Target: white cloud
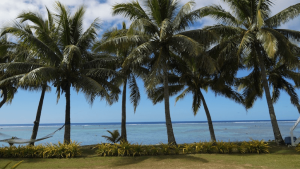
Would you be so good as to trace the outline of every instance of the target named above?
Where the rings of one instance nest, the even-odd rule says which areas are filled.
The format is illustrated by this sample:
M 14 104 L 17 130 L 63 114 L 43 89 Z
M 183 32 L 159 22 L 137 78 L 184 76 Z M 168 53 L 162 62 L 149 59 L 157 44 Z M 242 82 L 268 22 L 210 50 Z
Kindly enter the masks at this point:
M 72 12 L 79 6 L 83 4 L 86 8 L 86 12 L 84 20 L 84 27 L 86 28 L 95 20 L 93 19 L 99 18 L 102 22 L 102 31 L 111 27 L 112 26 L 120 25 L 124 21 L 131 23 L 128 19 L 120 15 L 116 16 L 112 16 L 112 6 L 118 3 L 123 3 L 132 1 L 130 0 L 107 0 L 104 2 L 100 3 L 100 0 L 61 0 L 62 3 L 69 6 Z M 5 23 L 13 21 L 21 12 L 26 11 L 40 11 L 46 18 L 46 13 L 45 6 L 47 6 L 51 11 L 56 12 L 53 6 L 56 0 L 0 0 L 0 23 L 2 26 L 6 24 Z M 277 0 L 272 8 L 274 14 L 286 8 L 299 2 L 299 0 Z M 217 4 L 228 10 L 228 6 L 221 0 L 196 0 L 196 5 L 195 9 L 203 7 L 208 5 Z M 296 29 L 300 26 L 299 17 L 295 19 L 282 26 L 283 28 Z M 209 18 L 205 18 L 198 22 L 203 26 L 210 25 L 216 23 L 213 19 Z M 184 4 L 190 0 L 182 0 L 181 3 Z

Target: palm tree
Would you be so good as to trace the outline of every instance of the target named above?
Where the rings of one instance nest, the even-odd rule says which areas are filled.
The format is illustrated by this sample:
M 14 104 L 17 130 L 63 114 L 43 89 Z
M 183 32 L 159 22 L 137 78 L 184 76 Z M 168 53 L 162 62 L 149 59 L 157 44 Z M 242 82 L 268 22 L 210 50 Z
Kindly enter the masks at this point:
M 282 90 L 286 92 L 290 97 L 291 103 L 297 108 L 299 115 L 300 113 L 300 108 L 298 95 L 295 90 L 294 86 L 289 82 L 290 80 L 292 80 L 296 86 L 299 86 L 300 82 L 300 73 L 298 73 L 292 70 L 289 70 L 287 65 L 281 63 L 277 63 L 274 67 L 274 70 L 272 70 L 268 72 L 269 78 L 268 80 L 271 85 L 273 89 L 272 95 L 272 99 L 273 103 L 276 103 L 278 101 L 280 94 L 280 90 Z M 290 79 L 288 80 L 285 79 Z
M 121 139 L 127 142 L 126 121 L 126 96 L 127 84 L 129 81 L 130 95 L 130 100 L 134 107 L 134 111 L 135 113 L 140 100 L 140 94 L 138 86 L 136 82 L 136 76 L 145 77 L 146 71 L 148 70 L 139 65 L 131 65 L 124 69 L 121 66 L 130 53 L 136 46 L 136 44 L 125 43 L 114 45 L 103 45 L 105 41 L 109 41 L 115 38 L 126 36 L 128 30 L 126 26 L 125 22 L 123 22 L 122 29 L 118 30 L 119 29 L 113 29 L 106 32 L 103 35 L 102 41 L 95 44 L 93 48 L 95 52 L 106 52 L 111 53 L 117 56 L 118 60 L 118 70 L 119 74 L 113 81 L 119 86 L 123 84 L 122 99 L 122 110 L 121 133 Z
M 246 56 L 250 56 L 257 60 L 258 66 L 254 68 L 256 73 L 261 73 L 261 80 L 257 83 L 261 83 L 264 89 L 269 110 L 270 117 L 274 134 L 275 141 L 280 144 L 284 144 L 278 125 L 273 105 L 267 80 L 266 65 L 267 60 L 274 58 L 275 55 L 281 56 L 284 61 L 291 67 L 295 67 L 298 63 L 297 57 L 293 54 L 292 49 L 294 45 L 289 40 L 290 38 L 299 42 L 300 32 L 286 29 L 277 29 L 277 27 L 296 17 L 300 14 L 300 3 L 286 9 L 271 17 L 270 15 L 271 11 L 269 7 L 273 4 L 273 0 L 245 0 L 241 1 L 231 0 L 224 0 L 230 7 L 233 12 L 233 14 L 224 10 L 221 6 L 210 6 L 202 9 L 200 16 L 211 16 L 217 20 L 222 24 L 208 27 L 204 30 L 208 30 L 220 35 L 224 39 L 214 49 L 219 50 L 221 49 L 223 57 L 238 56 L 237 63 L 242 62 Z M 234 51 L 235 55 L 231 55 Z
M 4 37 L 0 37 L 0 64 L 2 63 L 6 63 L 11 62 L 11 61 L 16 59 L 18 55 L 19 54 L 20 54 L 18 50 L 16 50 L 19 45 L 15 43 L 9 42 L 7 36 L 2 36 Z M 14 95 L 17 91 L 16 88 L 16 84 L 14 84 L 9 82 L 4 84 L 0 84 L 1 95 L 0 96 L 3 98 L 1 102 L 0 103 L 0 108 L 6 103 L 12 102 Z M 0 81 L 7 78 L 10 75 L 6 72 L 8 71 L 1 70 L 3 71 L 0 71 Z
M 202 103 L 207 117 L 208 124 L 212 142 L 216 141 L 213 125 L 208 107 L 204 97 L 201 90 L 207 91 L 209 87 L 216 95 L 222 95 L 235 101 L 239 103 L 243 104 L 243 97 L 238 93 L 232 90 L 231 86 L 234 84 L 234 77 L 237 71 L 237 68 L 234 72 L 231 68 L 235 67 L 227 66 L 234 62 L 227 60 L 223 62 L 218 62 L 212 58 L 208 61 L 203 62 L 201 55 L 196 57 L 190 57 L 187 59 L 183 60 L 178 57 L 170 64 L 174 73 L 169 75 L 170 81 L 169 85 L 170 93 L 173 96 L 179 93 L 183 90 L 183 92 L 176 97 L 176 102 L 185 97 L 188 93 L 192 93 L 193 97 L 192 108 L 195 116 L 197 114 Z M 163 100 L 163 92 L 162 88 L 157 87 L 154 91 L 148 93 L 148 95 L 152 100 L 154 104 Z M 206 64 L 211 62 L 210 67 Z M 185 85 L 187 87 L 184 89 Z M 205 65 L 202 63 L 206 63 Z
M 129 3 L 124 3 L 113 5 L 113 15 L 121 14 L 133 21 L 126 36 L 106 42 L 116 44 L 122 42 L 137 42 L 141 44 L 133 50 L 125 60 L 123 64 L 124 69 L 127 65 L 141 63 L 146 59 L 152 58 L 153 60 L 151 64 L 148 81 L 150 81 L 146 87 L 148 91 L 155 87 L 154 83 L 157 76 L 162 72 L 164 79 L 164 93 L 165 115 L 168 139 L 168 144 L 176 144 L 176 142 L 173 131 L 170 113 L 169 102 L 169 90 L 168 86 L 169 62 L 173 55 L 170 53 L 176 53 L 185 52 L 191 55 L 198 55 L 200 52 L 202 47 L 194 40 L 183 34 L 185 30 L 199 18 L 199 10 L 192 10 L 196 2 L 191 1 L 187 3 L 180 8 L 178 0 L 148 0 L 143 2 L 145 3 L 145 8 L 142 7 L 138 1 L 133 1 Z M 135 35 L 136 30 L 144 33 L 142 34 Z M 198 36 L 200 32 L 198 31 Z
M 293 81 L 298 87 L 300 82 L 300 74 L 294 71 L 289 69 L 287 65 L 281 61 L 275 62 L 277 60 L 270 60 L 270 59 L 266 61 L 268 66 L 266 71 L 268 78 L 268 82 L 272 88 L 272 99 L 273 103 L 277 102 L 279 98 L 281 90 L 285 91 L 289 96 L 292 104 L 297 107 L 299 113 L 300 115 L 300 110 L 298 94 L 296 92 L 294 87 L 290 81 Z M 236 84 L 239 90 L 243 90 L 243 94 L 245 97 L 245 104 L 246 108 L 251 108 L 253 105 L 255 100 L 259 97 L 261 98 L 263 94 L 263 87 L 261 83 L 257 83 L 262 79 L 260 71 L 259 73 L 258 65 L 257 61 L 254 60 L 248 63 L 254 64 L 248 67 L 255 67 L 248 76 L 243 77 L 238 79 Z
M 103 134 L 102 138 L 103 137 L 108 141 L 114 143 L 116 143 L 120 141 L 120 140 L 125 141 L 123 140 L 122 139 L 118 130 L 114 130 L 113 132 L 108 130 L 106 131 L 111 134 L 109 135 L 111 136 L 104 136 Z
M 31 13 L 22 13 L 24 14 L 20 14 L 18 18 L 25 20 L 26 19 L 31 17 L 31 19 L 36 19 L 35 23 L 39 23 L 33 26 L 35 26 L 35 35 L 33 32 L 30 26 L 28 25 L 24 25 L 23 27 L 19 27 L 23 32 L 27 32 L 28 34 L 32 36 L 36 36 L 37 39 L 42 39 L 44 34 L 48 34 L 49 38 L 53 38 L 56 31 L 53 29 L 55 28 L 53 24 L 53 18 L 50 17 L 51 21 L 43 20 L 43 19 L 40 15 Z M 39 64 L 39 66 L 44 66 L 46 65 L 42 65 L 46 62 L 45 58 L 39 58 L 37 53 L 33 52 L 33 49 L 30 49 L 30 44 L 27 43 L 27 39 L 26 38 L 19 41 L 19 45 L 13 45 L 19 48 L 14 53 L 14 62 L 25 62 L 22 64 L 27 64 L 27 67 L 32 66 L 33 68 L 36 67 L 36 64 Z M 42 110 L 43 102 L 46 90 L 50 90 L 46 83 L 40 86 L 36 86 L 24 85 L 24 83 L 21 87 L 25 89 L 34 90 L 42 90 L 40 99 L 33 128 L 31 139 L 35 140 L 38 132 L 39 124 Z M 6 71 L 9 72 L 11 76 L 20 77 L 20 73 L 27 73 L 33 69 L 30 69 L 26 71 L 28 72 L 23 72 L 17 71 L 13 65 L 6 67 Z M 48 16 L 51 16 L 51 14 L 47 8 L 48 14 Z M 32 142 L 31 145 L 34 145 L 34 142 Z M 16 52 L 20 53 L 21 50 L 21 55 Z
M 29 65 L 32 70 L 20 79 L 19 85 L 44 85 L 51 81 L 57 89 L 57 99 L 60 99 L 60 92 L 65 93 L 66 101 L 65 125 L 64 142 L 66 143 L 70 143 L 70 131 L 71 127 L 70 118 L 70 89 L 73 85 L 77 92 L 81 91 L 85 93 L 87 101 L 92 104 L 96 97 L 99 96 L 105 98 L 108 102 L 110 104 L 117 99 L 113 94 L 118 93 L 118 88 L 117 88 L 109 82 L 110 76 L 115 74 L 114 70 L 107 69 L 106 61 L 101 56 L 90 53 L 90 49 L 97 35 L 96 31 L 98 28 L 98 20 L 96 19 L 84 33 L 83 30 L 83 17 L 86 9 L 82 6 L 78 8 L 74 15 L 70 15 L 68 8 L 63 5 L 59 2 L 56 2 L 56 8 L 59 14 L 53 15 L 48 15 L 48 22 L 55 20 L 58 26 L 55 38 L 51 37 L 43 27 L 48 25 L 47 23 L 41 23 L 42 21 L 40 15 L 31 12 L 20 15 L 21 22 L 30 21 L 39 27 L 34 26 L 30 28 L 37 30 L 38 36 L 36 37 L 23 30 L 23 25 L 18 23 L 11 27 L 4 28 L 3 34 L 10 33 L 26 41 L 32 51 L 38 56 L 44 59 L 45 64 L 41 65 L 36 64 L 35 67 L 34 66 L 22 63 L 12 63 L 6 65 L 8 66 L 17 65 L 19 69 L 26 69 Z M 107 93 L 108 90 L 113 91 L 112 94 Z M 49 26 L 54 26 L 54 24 L 49 23 Z M 49 19 L 54 16 L 56 19 Z M 52 30 L 50 27 L 48 30 Z

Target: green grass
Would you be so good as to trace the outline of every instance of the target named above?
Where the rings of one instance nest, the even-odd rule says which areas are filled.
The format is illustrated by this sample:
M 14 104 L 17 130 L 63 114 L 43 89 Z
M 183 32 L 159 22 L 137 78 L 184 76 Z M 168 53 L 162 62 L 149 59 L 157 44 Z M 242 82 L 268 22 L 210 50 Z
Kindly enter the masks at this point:
M 90 149 L 93 146 L 82 146 L 82 156 L 77 158 L 69 159 L 28 159 L 12 158 L 6 159 L 4 158 L 0 159 L 0 167 L 11 161 L 15 163 L 24 160 L 24 162 L 17 169 L 28 168 L 114 168 L 123 168 L 127 169 L 132 168 L 163 168 L 167 169 L 176 168 L 220 168 L 224 169 L 239 168 L 271 168 L 269 169 L 278 168 L 300 168 L 299 158 L 300 154 L 295 151 L 295 148 L 289 148 L 286 146 L 277 146 L 271 143 L 270 146 L 270 154 L 200 154 L 176 155 L 154 156 L 128 157 L 99 157 L 95 154 L 95 150 Z

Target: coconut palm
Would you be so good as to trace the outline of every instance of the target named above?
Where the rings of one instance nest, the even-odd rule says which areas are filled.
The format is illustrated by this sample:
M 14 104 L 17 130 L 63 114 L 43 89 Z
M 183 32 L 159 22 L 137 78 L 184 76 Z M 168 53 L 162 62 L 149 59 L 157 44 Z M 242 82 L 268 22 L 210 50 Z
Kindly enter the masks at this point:
M 45 26 L 54 26 L 54 24 L 43 23 L 40 15 L 31 12 L 22 14 L 20 17 L 22 22 L 29 21 L 37 25 L 30 28 L 35 29 L 38 36 L 33 36 L 24 30 L 23 25 L 18 23 L 11 27 L 6 27 L 2 33 L 3 34 L 10 33 L 21 38 L 21 40 L 25 40 L 30 49 L 38 56 L 43 59 L 44 65 L 36 64 L 34 68 L 32 65 L 21 63 L 6 64 L 6 67 L 15 65 L 20 69 L 26 69 L 31 68 L 25 76 L 21 78 L 19 84 L 22 85 L 43 85 L 52 82 L 56 88 L 57 94 L 57 99 L 59 99 L 61 92 L 65 93 L 66 101 L 65 125 L 64 142 L 66 143 L 70 143 L 70 132 L 71 128 L 70 119 L 70 90 L 73 85 L 77 92 L 82 91 L 86 96 L 87 101 L 92 104 L 96 97 L 99 96 L 106 99 L 110 105 L 117 98 L 107 92 L 110 88 L 114 93 L 119 93 L 118 88 L 114 87 L 109 81 L 110 76 L 115 74 L 115 70 L 107 69 L 106 61 L 101 56 L 90 53 L 90 49 L 97 36 L 96 30 L 98 29 L 98 19 L 95 20 L 86 31 L 83 31 L 83 17 L 86 9 L 82 6 L 78 8 L 74 15 L 70 15 L 70 10 L 59 2 L 57 2 L 55 7 L 58 13 L 54 15 L 48 15 L 48 22 L 56 21 L 56 25 L 58 26 L 55 38 L 48 36 L 52 34 L 47 34 L 47 30 L 52 30 L 51 28 L 47 29 L 41 29 Z M 50 19 L 52 17 L 55 19 Z
M 20 51 L 22 50 L 16 50 L 21 46 L 15 43 L 9 42 L 7 36 L 3 36 L 1 37 L 0 38 L 0 64 L 3 63 L 8 63 L 19 58 L 18 55 L 19 57 L 21 53 Z M 17 92 L 16 86 L 17 85 L 12 83 L 8 82 L 10 83 L 0 84 L 1 95 L 0 96 L 3 98 L 1 102 L 0 103 L 0 108 L 6 103 L 11 103 L 15 93 Z M 7 71 L 3 70 L 1 71 L 0 72 L 0 81 L 10 76 Z
M 276 64 L 274 60 L 268 60 L 268 66 L 266 71 L 268 78 L 268 82 L 272 88 L 272 99 L 273 103 L 278 101 L 280 95 L 280 91 L 285 91 L 289 95 L 292 104 L 297 107 L 299 114 L 300 112 L 299 99 L 294 87 L 291 81 L 298 87 L 300 82 L 300 74 L 294 71 L 295 70 L 290 70 L 288 66 L 280 61 L 279 60 Z M 258 83 L 262 78 L 258 68 L 258 64 L 255 60 L 249 63 L 255 64 L 248 67 L 255 67 L 248 76 L 239 79 L 236 84 L 241 91 L 243 88 L 243 94 L 245 97 L 245 105 L 248 109 L 253 106 L 254 102 L 257 98 L 261 98 L 263 94 L 263 87 L 261 83 Z
M 111 135 L 109 136 L 104 136 L 103 134 L 102 138 L 103 137 L 108 141 L 112 143 L 116 143 L 120 141 L 121 139 L 123 141 L 118 130 L 111 131 L 107 130 L 107 132 Z
M 31 13 L 22 13 L 18 18 L 25 20 L 29 18 L 31 18 L 31 20 L 35 19 L 35 23 L 39 23 L 34 25 L 35 27 L 35 32 L 34 34 L 32 30 L 30 25 L 25 25 L 18 28 L 23 30 L 23 32 L 27 32 L 30 36 L 36 36 L 35 38 L 39 39 L 43 39 L 43 35 L 47 34 L 48 36 L 49 37 L 53 39 L 54 35 L 57 31 L 54 30 L 55 26 L 54 28 L 53 18 L 50 17 L 51 21 L 43 20 L 43 19 L 40 15 Z M 19 41 L 19 45 L 17 47 L 22 48 L 15 51 L 19 52 L 17 51 L 22 51 L 21 54 L 23 55 L 17 54 L 19 55 L 14 56 L 14 62 L 18 62 L 17 64 L 22 64 L 21 62 L 25 62 L 23 64 L 27 64 L 27 67 L 32 66 L 32 68 L 35 68 L 37 63 L 40 66 L 46 66 L 43 64 L 47 61 L 42 57 L 38 57 L 38 53 L 34 52 L 34 49 L 30 49 L 31 45 L 27 43 L 28 39 L 24 38 L 23 39 Z M 30 86 L 22 84 L 24 85 L 20 86 L 24 89 L 35 90 L 42 90 L 40 99 L 36 115 L 36 120 L 35 118 L 31 139 L 35 140 L 38 132 L 39 124 L 42 110 L 43 102 L 46 90 L 50 90 L 50 86 L 49 88 L 46 83 L 40 86 Z M 21 73 L 27 73 L 34 69 L 29 69 L 25 72 L 16 71 L 14 64 L 11 65 L 7 67 L 6 66 L 6 71 L 10 73 L 11 77 L 12 75 L 14 76 L 9 78 L 15 78 L 13 77 L 19 78 Z M 51 14 L 47 8 L 48 14 L 48 16 L 51 16 Z M 35 143 L 33 142 L 30 144 L 32 145 Z
M 149 90 L 154 89 L 156 78 L 159 74 L 163 74 L 164 80 L 164 93 L 165 115 L 168 139 L 169 144 L 173 143 L 176 144 L 176 142 L 173 131 L 170 113 L 169 102 L 169 96 L 168 79 L 169 69 L 168 64 L 173 55 L 170 53 L 178 53 L 185 52 L 191 55 L 198 55 L 202 50 L 202 46 L 194 40 L 184 34 L 184 31 L 199 18 L 199 10 L 195 10 L 191 9 L 195 6 L 195 1 L 191 1 L 180 7 L 178 0 L 148 0 L 144 2 L 144 9 L 137 0 L 129 3 L 121 3 L 113 6 L 113 15 L 121 14 L 133 21 L 126 36 L 114 40 L 106 43 L 112 43 L 116 44 L 122 42 L 137 42 L 141 44 L 132 51 L 126 59 L 122 66 L 125 68 L 132 63 L 137 64 L 142 62 L 146 59 L 152 58 L 152 62 L 150 68 L 150 72 L 146 88 Z M 133 34 L 136 30 L 144 33 L 139 35 Z M 198 31 L 198 35 L 200 35 L 200 31 Z
M 130 53 L 137 45 L 136 44 L 124 43 L 115 45 L 109 44 L 111 45 L 103 45 L 105 41 L 109 41 L 112 39 L 121 37 L 126 35 L 128 30 L 124 21 L 120 30 L 115 28 L 104 33 L 101 41 L 95 44 L 93 48 L 95 52 L 107 52 L 112 54 L 116 56 L 118 60 L 118 66 L 119 64 L 118 70 L 119 74 L 113 81 L 119 86 L 123 84 L 122 99 L 122 110 L 121 133 L 121 139 L 127 142 L 126 121 L 126 98 L 127 84 L 129 81 L 130 95 L 130 100 L 134 107 L 134 111 L 135 113 L 140 100 L 140 94 L 138 86 L 136 82 L 136 76 L 144 77 L 148 70 L 140 65 L 131 65 L 124 69 L 121 66 L 122 64 Z
M 203 62 L 201 55 L 196 57 L 190 57 L 187 59 L 183 60 L 178 57 L 169 65 L 173 68 L 172 70 L 175 74 L 169 76 L 171 83 L 169 83 L 170 95 L 174 96 L 175 95 L 181 92 L 176 98 L 176 102 L 185 97 L 188 93 L 192 93 L 193 96 L 192 109 L 195 116 L 198 112 L 203 103 L 204 108 L 207 118 L 211 139 L 214 143 L 216 140 L 212 121 L 210 113 L 202 91 L 207 91 L 209 87 L 216 95 L 222 95 L 235 101 L 239 103 L 243 104 L 243 97 L 238 93 L 234 91 L 231 87 L 234 83 L 234 77 L 237 71 L 237 69 L 234 71 L 231 69 L 235 67 L 227 66 L 234 62 L 227 60 L 223 62 L 219 62 L 213 59 L 212 57 L 210 61 Z M 151 98 L 154 104 L 163 100 L 163 90 L 160 89 L 162 88 L 158 88 L 152 92 L 148 92 L 149 97 Z M 212 65 L 208 67 L 207 64 L 208 62 L 212 62 Z M 187 87 L 184 89 L 185 85 Z
M 273 0 L 244 0 L 240 1 L 232 0 L 223 0 L 230 6 L 232 13 L 228 12 L 221 7 L 216 5 L 207 7 L 202 9 L 201 14 L 203 16 L 211 16 L 221 23 L 217 25 L 208 27 L 204 30 L 208 30 L 220 35 L 224 39 L 213 49 L 222 51 L 222 55 L 227 57 L 234 56 L 234 57 L 239 56 L 235 63 L 243 62 L 245 56 L 250 56 L 257 60 L 258 67 L 253 67 L 255 73 L 260 73 L 262 78 L 258 83 L 261 83 L 263 87 L 268 105 L 271 122 L 276 142 L 282 144 L 284 143 L 278 125 L 272 101 L 266 73 L 267 61 L 268 59 L 272 59 L 276 55 L 280 56 L 284 62 L 291 67 L 295 67 L 298 63 L 298 60 L 292 51 L 294 45 L 290 42 L 290 38 L 299 42 L 300 32 L 286 29 L 276 29 L 281 25 L 294 18 L 300 14 L 300 3 L 292 6 L 284 10 L 273 16 L 269 16 L 271 12 L 270 8 L 273 3 Z M 229 55 L 234 52 L 234 55 Z
M 280 94 L 280 90 L 282 90 L 286 92 L 290 97 L 291 102 L 297 109 L 300 115 L 300 108 L 298 95 L 295 90 L 294 85 L 289 82 L 290 81 L 292 80 L 296 86 L 299 86 L 300 82 L 300 73 L 298 73 L 292 70 L 289 70 L 287 66 L 285 64 L 277 63 L 274 68 L 275 69 L 268 72 L 269 78 L 268 80 L 273 90 L 272 95 L 272 99 L 273 103 L 277 102 L 279 98 Z

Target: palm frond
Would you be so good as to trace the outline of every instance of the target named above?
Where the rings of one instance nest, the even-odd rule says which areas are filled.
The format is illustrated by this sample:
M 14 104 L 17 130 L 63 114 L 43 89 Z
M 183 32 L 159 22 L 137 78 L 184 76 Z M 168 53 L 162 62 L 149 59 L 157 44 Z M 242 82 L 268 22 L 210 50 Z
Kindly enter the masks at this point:
M 275 55 L 278 49 L 278 42 L 276 38 L 273 34 L 268 31 L 264 29 L 260 29 L 258 33 L 257 34 L 257 38 L 262 44 L 269 57 L 273 58 Z
M 104 98 L 108 102 L 106 103 L 112 104 L 110 96 L 106 89 L 100 83 L 93 79 L 89 77 L 83 75 L 75 81 L 73 83 L 74 87 L 76 88 L 77 92 L 81 91 L 84 93 L 87 100 L 89 104 L 93 104 L 94 101 L 97 96 L 101 97 L 101 99 Z
M 38 68 L 33 70 L 28 73 L 20 79 L 19 84 L 20 85 L 41 85 L 46 83 L 49 82 L 56 80 L 57 77 L 59 77 L 59 73 L 58 69 L 50 67 L 40 67 Z
M 295 18 L 300 15 L 300 3 L 298 3 L 285 9 L 273 16 L 269 18 L 265 21 L 266 25 L 271 28 L 278 27 Z
M 142 18 L 149 19 L 148 15 L 146 13 L 140 5 L 138 1 L 134 1 L 130 3 L 123 3 L 117 4 L 113 6 L 113 15 L 118 15 L 120 14 L 124 16 L 125 17 L 129 18 L 131 20 L 140 19 Z
M 178 35 L 174 35 L 170 40 L 169 43 L 173 50 L 177 52 L 177 53 L 181 53 L 182 52 L 187 53 L 193 56 L 196 56 L 200 54 L 203 50 L 204 49 L 202 45 L 197 42 L 193 39 L 189 37 L 180 34 L 176 34 Z
M 131 51 L 131 52 L 127 57 L 121 66 L 126 67 L 130 64 L 129 63 L 133 62 L 135 64 L 141 63 L 144 58 L 148 56 L 154 51 L 158 48 L 158 42 L 154 41 L 148 41 L 150 42 L 146 42 L 140 45 Z
M 79 65 L 81 61 L 81 51 L 79 47 L 74 45 L 69 45 L 65 47 L 64 52 L 64 57 L 62 61 L 63 63 L 67 64 L 69 70 L 70 69 L 71 69 L 72 64 Z
M 213 6 L 208 6 L 201 8 L 198 10 L 200 18 L 201 17 L 209 16 L 213 18 L 217 21 L 220 23 L 218 24 L 224 24 L 230 26 L 239 26 L 241 23 L 241 21 L 240 21 L 236 18 L 229 12 L 225 11 L 220 5 L 211 5 Z
M 136 80 L 134 76 L 135 75 L 131 75 L 129 78 L 129 82 L 130 94 L 130 100 L 134 107 L 134 112 L 136 112 L 136 109 L 139 103 L 140 99 L 140 94 L 139 89 L 137 85 Z
M 199 94 L 199 88 L 197 92 L 194 91 L 193 94 L 192 109 L 194 113 L 194 115 L 196 115 L 198 111 L 201 106 L 202 102 L 201 98 Z
M 190 93 L 190 91 L 189 87 L 185 89 L 181 94 L 177 96 L 175 100 L 175 105 L 179 100 L 184 98 L 189 91 Z
M 189 25 L 190 24 L 194 23 L 195 20 L 199 18 L 199 14 L 198 11 L 194 11 L 192 12 L 193 7 L 195 6 L 195 2 L 193 1 L 189 1 L 181 7 L 181 8 L 174 19 L 172 21 L 172 27 L 174 32 L 178 32 L 187 28 Z

